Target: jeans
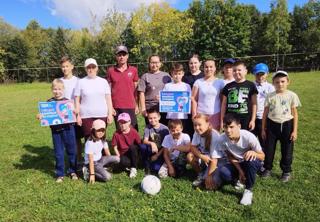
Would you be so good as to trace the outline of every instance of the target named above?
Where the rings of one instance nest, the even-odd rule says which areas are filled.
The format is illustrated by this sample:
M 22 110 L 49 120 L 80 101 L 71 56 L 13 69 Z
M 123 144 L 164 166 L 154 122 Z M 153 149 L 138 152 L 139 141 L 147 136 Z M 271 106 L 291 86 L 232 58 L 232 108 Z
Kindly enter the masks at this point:
M 157 160 L 153 161 L 150 159 L 153 154 L 152 151 L 151 146 L 146 144 L 141 144 L 140 146 L 141 156 L 145 169 L 150 169 L 150 171 L 154 172 L 158 172 L 160 168 L 164 162 L 163 155 L 159 156 Z
M 255 160 L 251 161 L 244 161 L 239 163 L 241 167 L 244 172 L 246 179 L 245 181 L 246 189 L 252 189 L 254 185 L 257 171 L 261 168 L 261 161 L 259 160 Z M 227 164 L 223 166 L 217 168 L 218 180 L 220 181 L 215 181 L 216 184 L 222 184 L 235 182 L 239 177 L 238 171 L 234 166 L 233 164 Z
M 69 173 L 75 173 L 76 171 L 76 161 L 77 157 L 76 144 L 76 140 L 74 127 L 73 125 L 69 125 L 64 128 L 57 130 L 52 130 L 52 137 L 54 148 L 55 157 L 56 163 L 55 167 L 56 171 L 56 176 L 59 177 L 63 177 L 64 175 L 64 149 L 65 149 L 68 156 L 69 167 L 68 172 Z

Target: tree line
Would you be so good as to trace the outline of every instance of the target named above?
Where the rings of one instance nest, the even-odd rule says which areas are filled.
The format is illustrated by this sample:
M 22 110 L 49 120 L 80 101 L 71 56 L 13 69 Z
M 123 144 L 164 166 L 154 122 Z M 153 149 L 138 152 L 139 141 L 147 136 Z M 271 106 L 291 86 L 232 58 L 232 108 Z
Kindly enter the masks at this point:
M 307 53 L 297 58 L 291 58 L 286 62 L 293 66 L 298 65 L 309 68 L 319 68 L 320 60 L 320 0 L 309 0 L 304 6 L 296 6 L 289 14 L 286 0 L 272 0 L 269 13 L 262 13 L 253 5 L 241 4 L 234 0 L 203 0 L 192 2 L 186 11 L 178 11 L 165 2 L 152 4 L 148 6 L 143 5 L 128 16 L 115 10 L 108 10 L 104 18 L 99 24 L 95 24 L 94 18 L 91 27 L 78 30 L 60 28 L 42 28 L 37 21 L 31 20 L 25 29 L 19 30 L 0 18 L 0 82 L 16 78 L 14 69 L 21 69 L 28 81 L 41 80 L 41 70 L 35 69 L 29 70 L 23 68 L 52 67 L 59 67 L 59 59 L 64 55 L 68 55 L 73 58 L 75 65 L 82 65 L 85 59 L 91 57 L 96 58 L 99 64 L 114 64 L 114 50 L 117 45 L 124 44 L 130 49 L 130 60 L 137 62 L 146 62 L 149 55 L 158 54 L 166 61 L 187 59 L 192 53 L 197 53 L 203 58 L 212 58 L 245 57 L 251 55 L 262 55 L 296 53 Z M 51 77 L 60 76 L 59 69 L 53 69 L 49 72 Z M 258 61 L 252 58 L 251 63 Z M 263 62 L 274 63 L 272 60 Z

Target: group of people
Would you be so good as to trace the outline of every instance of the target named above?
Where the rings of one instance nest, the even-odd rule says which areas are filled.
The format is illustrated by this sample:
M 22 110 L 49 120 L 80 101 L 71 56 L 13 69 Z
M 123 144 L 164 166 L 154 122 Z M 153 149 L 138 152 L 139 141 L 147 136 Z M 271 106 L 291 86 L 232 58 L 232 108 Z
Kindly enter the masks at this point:
M 68 155 L 69 165 L 68 172 L 73 180 L 78 179 L 77 170 L 77 163 L 83 161 L 81 139 L 85 138 L 83 177 L 91 183 L 97 181 L 107 181 L 111 179 L 111 173 L 106 167 L 123 170 L 127 170 L 130 178 L 136 177 L 138 164 L 142 162 L 146 174 L 157 174 L 160 178 L 171 177 L 179 177 L 185 173 L 188 163 L 198 175 L 192 186 L 202 186 L 206 189 L 215 190 L 228 183 L 234 184 L 238 188 L 245 188 L 240 204 L 248 205 L 252 204 L 252 189 L 258 172 L 264 177 L 270 177 L 277 140 L 281 143 L 281 158 L 280 165 L 282 172 L 281 181 L 288 182 L 291 178 L 293 151 L 293 145 L 297 137 L 298 118 L 297 107 L 301 105 L 298 96 L 287 88 L 289 83 L 288 72 L 278 71 L 272 75 L 272 84 L 267 82 L 268 66 L 262 62 L 253 67 L 254 82 L 246 80 L 247 70 L 245 63 L 231 58 L 224 61 L 222 71 L 223 79 L 217 78 L 216 65 L 212 58 L 203 62 L 203 73 L 200 69 L 202 63 L 198 55 L 193 55 L 189 60 L 189 71 L 185 74 L 183 65 L 179 63 L 173 64 L 169 74 L 161 70 L 162 65 L 160 56 L 152 54 L 149 58 L 149 71 L 139 78 L 137 68 L 128 64 L 129 53 L 127 47 L 121 45 L 116 48 L 115 55 L 117 63 L 106 70 L 106 78 L 98 77 L 98 65 L 95 59 L 90 58 L 85 61 L 86 77 L 79 79 L 72 74 L 73 64 L 69 57 L 62 57 L 60 64 L 64 76 L 51 82 L 53 97 L 47 101 L 71 100 L 75 101 L 76 124 L 63 124 L 51 126 L 56 162 L 56 182 L 62 182 L 64 178 L 64 149 Z M 191 113 L 159 113 L 159 91 L 178 91 L 189 92 L 191 96 Z M 110 150 L 106 141 L 106 127 L 115 120 L 116 130 L 112 137 Z M 145 119 L 144 135 L 141 139 L 138 133 L 137 115 L 139 112 Z

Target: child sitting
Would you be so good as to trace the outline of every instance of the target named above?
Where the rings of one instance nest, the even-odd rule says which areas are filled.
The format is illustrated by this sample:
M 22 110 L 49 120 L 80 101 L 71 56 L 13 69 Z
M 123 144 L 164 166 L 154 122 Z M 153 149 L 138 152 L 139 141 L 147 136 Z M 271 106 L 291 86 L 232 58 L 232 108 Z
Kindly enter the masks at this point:
M 169 127 L 170 134 L 165 137 L 163 141 L 162 146 L 164 149 L 163 153 L 165 162 L 161 167 L 158 174 L 160 178 L 166 178 L 168 175 L 172 177 L 178 177 L 182 175 L 185 171 L 186 167 L 186 154 L 189 150 L 190 144 L 190 138 L 188 134 L 182 133 L 183 127 L 181 120 L 178 119 L 174 120 L 170 120 L 168 124 L 168 129 Z
M 147 111 L 147 116 L 149 124 L 144 128 L 143 144 L 140 145 L 141 151 L 142 160 L 144 164 L 145 168 L 145 173 L 150 175 L 150 172 L 154 172 L 158 173 L 158 172 L 164 161 L 163 156 L 163 150 L 161 145 L 165 136 L 169 134 L 169 130 L 167 126 L 164 125 L 159 122 L 161 117 L 159 112 L 155 109 L 151 109 Z
M 108 147 L 108 143 L 105 140 L 106 135 L 105 134 L 106 123 L 102 120 L 98 119 L 93 122 L 92 127 L 91 134 L 85 144 L 85 166 L 83 170 L 84 181 L 89 179 L 89 183 L 94 183 L 96 179 L 103 182 L 109 181 L 111 178 L 111 174 L 104 167 L 111 164 L 118 163 L 120 160 L 118 156 L 111 155 Z M 105 153 L 105 156 L 102 156 L 102 149 Z M 89 173 L 88 170 L 88 166 L 89 168 Z
M 75 132 L 73 123 L 54 125 L 50 126 L 51 130 L 55 156 L 56 163 L 55 167 L 56 171 L 56 182 L 59 183 L 63 182 L 64 176 L 64 148 L 66 151 L 68 156 L 69 166 L 68 172 L 73 180 L 77 180 L 78 178 L 76 171 L 76 161 L 77 157 Z M 57 101 L 68 100 L 64 96 L 64 85 L 62 80 L 58 79 L 54 79 L 52 83 L 52 88 L 51 86 L 53 97 L 47 101 L 49 102 L 53 101 Z M 43 117 L 39 113 L 36 118 L 40 119 Z
M 138 155 L 138 147 L 141 143 L 140 137 L 138 133 L 135 129 L 131 127 L 131 119 L 129 113 L 120 113 L 117 120 L 120 129 L 116 131 L 113 135 L 112 140 L 112 145 L 116 155 L 120 158 L 120 168 L 123 169 L 129 168 L 130 170 L 129 177 L 134 179 L 137 175 Z

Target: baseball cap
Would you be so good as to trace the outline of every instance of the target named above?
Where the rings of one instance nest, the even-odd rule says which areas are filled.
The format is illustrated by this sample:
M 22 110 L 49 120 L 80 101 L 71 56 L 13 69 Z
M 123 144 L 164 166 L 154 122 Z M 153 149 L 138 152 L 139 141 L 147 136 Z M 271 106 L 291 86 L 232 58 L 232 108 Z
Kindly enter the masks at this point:
M 255 65 L 253 69 L 253 74 L 255 75 L 259 73 L 268 73 L 269 71 L 269 69 L 267 65 L 263 63 L 259 63 Z
M 118 117 L 117 122 L 118 120 L 118 122 L 122 120 L 123 121 L 127 122 L 131 121 L 130 115 L 127 113 L 121 113 Z
M 105 129 L 106 128 L 106 124 L 103 120 L 99 119 L 97 119 L 93 121 L 92 128 L 93 129 L 97 130 L 101 129 Z
M 91 58 L 89 58 L 85 60 L 85 62 L 84 66 L 86 67 L 92 64 L 96 66 L 98 66 L 98 65 L 95 59 Z
M 122 45 L 118 46 L 117 46 L 116 50 L 116 54 L 121 53 L 119 52 L 124 52 L 128 54 L 128 50 L 126 46 Z
M 236 60 L 232 58 L 227 58 L 229 59 L 225 59 L 223 63 L 223 66 L 227 64 L 233 64 L 237 61 Z
M 279 75 L 285 76 L 289 77 L 288 73 L 284 71 L 280 70 L 279 70 L 272 75 L 272 79 L 273 79 Z

